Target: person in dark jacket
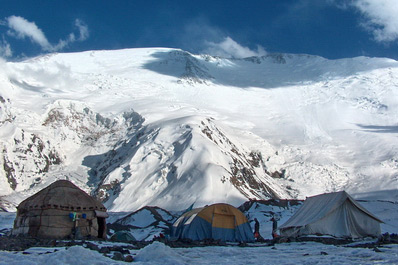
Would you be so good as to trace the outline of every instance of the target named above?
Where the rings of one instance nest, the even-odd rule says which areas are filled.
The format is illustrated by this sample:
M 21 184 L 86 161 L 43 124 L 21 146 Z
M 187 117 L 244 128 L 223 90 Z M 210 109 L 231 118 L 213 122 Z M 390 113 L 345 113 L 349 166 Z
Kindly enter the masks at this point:
M 260 225 L 258 220 L 257 219 L 256 217 L 254 220 L 255 221 L 254 230 L 255 233 L 260 231 L 259 230 Z
M 269 220 L 272 221 L 272 237 L 275 238 L 279 236 L 277 233 L 277 220 L 273 217 Z
M 259 229 L 260 225 L 258 220 L 257 219 L 256 217 L 254 220 L 255 224 L 254 225 L 254 236 L 256 240 L 260 237 Z

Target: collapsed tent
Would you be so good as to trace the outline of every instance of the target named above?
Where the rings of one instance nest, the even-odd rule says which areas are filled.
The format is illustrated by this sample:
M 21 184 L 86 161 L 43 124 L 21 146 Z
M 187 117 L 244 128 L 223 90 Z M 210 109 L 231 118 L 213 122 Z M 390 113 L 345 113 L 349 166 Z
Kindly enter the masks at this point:
M 307 198 L 299 210 L 285 223 L 279 228 L 281 236 L 295 237 L 305 235 L 329 235 L 339 237 L 359 238 L 369 236 L 376 237 L 381 234 L 380 224 L 382 221 L 368 211 L 344 191 L 323 194 Z
M 18 235 L 34 237 L 59 239 L 66 238 L 93 237 L 106 238 L 106 224 L 105 219 L 108 215 L 105 208 L 102 204 L 69 181 L 65 180 L 58 180 L 20 203 L 17 209 L 17 214 L 12 232 L 12 235 Z
M 172 225 L 171 238 L 178 239 L 182 239 L 201 240 L 210 239 L 233 242 L 235 241 L 240 242 L 251 242 L 255 240 L 249 223 L 245 215 L 240 211 L 231 205 L 219 203 L 221 204 L 215 204 L 201 208 L 194 209 L 185 213 Z
M 108 239 L 112 241 L 124 242 L 128 242 L 137 241 L 132 234 L 131 234 L 127 231 L 117 231 Z

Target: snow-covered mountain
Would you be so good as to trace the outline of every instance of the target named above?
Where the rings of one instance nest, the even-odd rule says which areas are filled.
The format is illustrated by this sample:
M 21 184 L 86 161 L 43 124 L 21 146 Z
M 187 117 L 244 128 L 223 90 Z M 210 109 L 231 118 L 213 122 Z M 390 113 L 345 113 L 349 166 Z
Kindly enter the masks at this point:
M 398 62 L 390 59 L 361 57 L 349 59 L 333 60 L 307 55 L 271 54 L 266 56 L 241 59 L 228 59 L 203 55 L 194 55 L 181 50 L 161 48 L 149 48 L 47 55 L 19 62 L 0 62 L 0 203 L 2 208 L 11 209 L 24 198 L 60 178 L 67 178 L 103 200 L 111 211 L 133 211 L 149 204 L 173 210 L 184 209 L 193 203 L 197 206 L 218 202 L 226 202 L 237 205 L 250 198 L 302 198 L 320 193 L 345 189 L 352 193 L 386 190 L 386 194 L 398 202 Z

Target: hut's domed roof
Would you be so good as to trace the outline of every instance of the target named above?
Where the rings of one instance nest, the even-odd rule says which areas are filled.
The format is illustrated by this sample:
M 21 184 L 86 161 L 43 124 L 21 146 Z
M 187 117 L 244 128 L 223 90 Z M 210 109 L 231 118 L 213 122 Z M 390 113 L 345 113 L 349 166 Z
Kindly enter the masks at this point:
M 55 208 L 74 211 L 81 210 L 94 210 L 107 211 L 103 204 L 94 198 L 89 195 L 71 182 L 67 180 L 58 180 L 30 197 L 21 202 L 17 208 L 20 210 L 41 209 L 46 208 Z

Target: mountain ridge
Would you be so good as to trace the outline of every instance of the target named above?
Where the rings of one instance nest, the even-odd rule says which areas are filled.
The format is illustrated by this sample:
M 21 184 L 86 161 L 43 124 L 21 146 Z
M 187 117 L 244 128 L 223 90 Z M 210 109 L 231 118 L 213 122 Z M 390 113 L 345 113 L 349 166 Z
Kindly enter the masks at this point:
M 1 63 L 0 136 L 3 153 L 0 163 L 0 196 L 14 204 L 58 178 L 69 178 L 85 190 L 102 199 L 111 210 L 135 210 L 146 205 L 183 209 L 194 202 L 203 205 L 219 201 L 229 202 L 238 205 L 248 198 L 301 198 L 318 193 L 343 189 L 355 192 L 363 192 L 386 189 L 397 184 L 398 154 L 396 141 L 398 113 L 397 91 L 398 63 L 392 59 L 359 57 L 350 59 L 330 60 L 317 56 L 277 54 L 239 59 L 228 59 L 206 55 L 194 55 L 178 49 L 158 48 L 144 48 L 112 51 L 89 51 L 80 53 L 47 55 L 20 62 Z

